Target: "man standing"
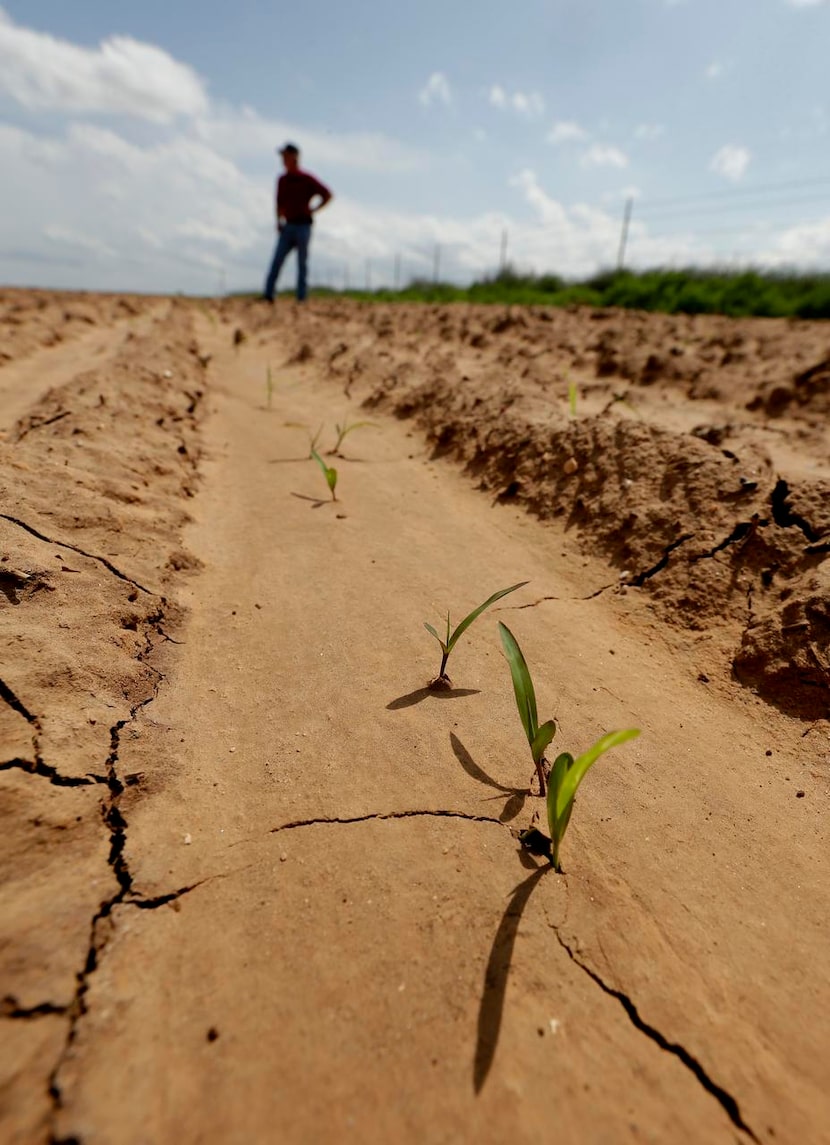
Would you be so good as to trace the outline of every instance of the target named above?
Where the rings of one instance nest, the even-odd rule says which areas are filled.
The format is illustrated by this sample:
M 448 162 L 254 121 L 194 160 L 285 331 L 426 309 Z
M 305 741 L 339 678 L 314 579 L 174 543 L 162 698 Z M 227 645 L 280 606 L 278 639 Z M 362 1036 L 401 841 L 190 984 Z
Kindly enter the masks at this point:
M 307 266 L 313 214 L 323 208 L 333 197 L 331 191 L 311 174 L 299 168 L 299 148 L 292 143 L 288 143 L 277 152 L 282 156 L 285 172 L 280 177 L 277 184 L 276 205 L 277 227 L 279 237 L 265 285 L 263 299 L 272 303 L 278 278 L 284 261 L 291 250 L 296 249 L 298 265 L 296 296 L 298 301 L 305 300 L 307 292 Z M 319 202 L 312 206 L 311 199 L 320 198 Z

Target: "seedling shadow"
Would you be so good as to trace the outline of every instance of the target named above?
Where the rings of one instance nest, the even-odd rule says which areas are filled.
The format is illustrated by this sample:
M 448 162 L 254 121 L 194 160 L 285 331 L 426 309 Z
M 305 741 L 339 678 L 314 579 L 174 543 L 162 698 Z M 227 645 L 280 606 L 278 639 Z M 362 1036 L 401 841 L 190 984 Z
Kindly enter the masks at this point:
M 528 793 L 527 787 L 519 788 L 504 786 L 487 774 L 474 760 L 466 748 L 454 733 L 450 733 L 450 737 L 452 749 L 461 766 L 470 777 L 480 783 L 495 790 L 500 793 L 508 796 L 499 819 L 505 823 L 512 821 L 522 810 Z
M 267 464 L 292 463 L 303 462 L 311 459 L 308 455 L 301 457 L 290 457 L 270 459 Z
M 534 869 L 532 874 L 514 888 L 492 944 L 484 978 L 484 988 L 479 1008 L 476 1046 L 473 1067 L 473 1082 L 475 1094 L 479 1094 L 484 1086 L 493 1063 L 501 1029 L 508 977 L 516 938 L 522 915 L 532 892 L 549 867 L 545 865 Z
M 444 690 L 433 689 L 429 687 L 423 687 L 412 692 L 401 696 L 389 702 L 386 706 L 387 710 L 395 711 L 413 706 L 429 698 L 440 700 L 450 700 L 480 694 L 480 690 L 474 689 L 453 688 Z
M 291 492 L 291 496 L 302 500 L 311 502 L 311 509 L 317 509 L 325 505 L 333 504 L 333 502 L 327 499 L 323 499 L 295 492 Z

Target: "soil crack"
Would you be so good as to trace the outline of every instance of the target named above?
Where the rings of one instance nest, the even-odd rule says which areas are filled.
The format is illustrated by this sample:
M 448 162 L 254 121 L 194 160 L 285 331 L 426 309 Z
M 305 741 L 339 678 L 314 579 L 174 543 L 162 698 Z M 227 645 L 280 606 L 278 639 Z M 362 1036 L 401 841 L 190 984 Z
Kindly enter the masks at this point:
M 153 596 L 158 595 L 121 571 L 106 558 L 87 551 L 69 542 L 48 537 L 23 521 L 8 514 L 0 513 L 0 519 L 4 519 L 15 525 L 44 542 L 74 551 L 81 555 L 100 563 L 118 578 L 128 583 L 148 595 Z
M 270 834 L 275 834 L 294 829 L 318 825 L 346 825 L 372 821 L 380 821 L 423 817 L 454 818 L 474 822 L 494 824 L 506 829 L 502 821 L 494 817 L 480 816 L 462 812 L 445 810 L 410 810 L 395 812 L 379 812 L 350 817 L 325 817 L 292 821 L 271 829 Z
M 668 565 L 671 554 L 680 547 L 694 538 L 695 533 L 685 533 L 680 537 L 665 548 L 662 556 L 658 562 L 652 567 L 632 577 L 628 583 L 637 587 L 641 587 L 645 581 L 650 579 L 665 568 Z
M 689 564 L 714 557 L 719 552 L 734 544 L 748 540 L 758 529 L 767 527 L 769 523 L 768 519 L 762 518 L 756 513 L 749 521 L 739 522 L 727 537 L 710 550 L 690 557 Z
M 61 775 L 54 767 L 46 764 L 40 759 L 34 761 L 15 758 L 0 763 L 0 771 L 18 769 L 30 774 L 47 778 L 54 786 L 65 787 L 92 786 L 98 784 L 107 785 L 107 777 L 90 773 L 83 777 L 69 777 Z
M 39 721 L 36 717 L 32 715 L 7 684 L 0 678 L 0 698 L 4 701 L 38 731 L 40 731 Z
M 772 492 L 770 501 L 774 522 L 783 528 L 798 527 L 810 543 L 814 544 L 820 540 L 823 534 L 815 530 L 806 519 L 792 509 L 788 502 L 790 492 L 788 483 L 783 479 L 779 478 Z
M 32 1020 L 40 1017 L 56 1015 L 63 1016 L 69 1011 L 67 1006 L 46 1002 L 33 1007 L 21 1007 L 14 996 L 8 995 L 0 1000 L 0 1019 L 17 1020 Z
M 554 595 L 546 595 L 534 601 L 522 605 L 504 606 L 491 610 L 494 612 L 520 610 L 534 608 L 543 603 L 550 601 L 555 601 L 568 603 L 592 600 L 609 590 L 617 587 L 622 581 L 615 581 L 601 587 L 588 595 L 572 597 L 561 597 Z
M 627 994 L 610 986 L 593 970 L 582 961 L 562 937 L 558 927 L 549 921 L 559 944 L 574 964 L 580 969 L 607 995 L 616 999 L 622 1006 L 633 1026 L 652 1041 L 662 1050 L 676 1057 L 694 1076 L 699 1083 L 721 1106 L 734 1126 L 749 1136 L 753 1141 L 758 1142 L 758 1137 L 743 1119 L 738 1102 L 731 1094 L 713 1080 L 698 1060 L 679 1043 L 671 1042 L 658 1030 L 643 1019 L 634 1003 Z

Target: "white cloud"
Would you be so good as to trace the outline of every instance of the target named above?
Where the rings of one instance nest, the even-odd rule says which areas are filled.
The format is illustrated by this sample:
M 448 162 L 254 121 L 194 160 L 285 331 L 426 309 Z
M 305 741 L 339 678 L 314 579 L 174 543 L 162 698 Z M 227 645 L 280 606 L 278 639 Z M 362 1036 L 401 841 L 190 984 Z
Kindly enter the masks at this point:
M 580 159 L 581 165 L 585 167 L 600 167 L 605 166 L 619 168 L 624 168 L 628 166 L 628 157 L 617 147 L 610 145 L 595 143 L 583 153 Z
M 161 48 L 123 36 L 115 36 L 102 41 L 96 49 L 81 47 L 61 39 L 16 25 L 0 7 L 0 89 L 26 108 L 127 115 L 165 124 L 176 117 L 197 115 L 207 110 L 208 98 L 204 82 L 192 68 L 176 60 Z
M 577 123 L 573 121 L 556 121 L 547 136 L 547 141 L 555 145 L 559 145 L 563 143 L 585 141 L 588 137 L 588 132 Z
M 828 0 L 785 0 L 790 6 L 798 8 L 817 7 L 828 2 Z
M 705 75 L 708 80 L 715 80 L 720 78 L 726 73 L 727 67 L 723 62 L 715 60 L 710 63 L 705 70 Z
M 511 110 L 524 117 L 534 119 L 543 115 L 545 110 L 545 100 L 539 92 L 525 92 L 518 90 L 512 93 L 507 92 L 500 84 L 493 84 L 489 90 L 488 97 L 489 102 L 492 106 L 505 110 Z
M 660 138 L 665 132 L 665 127 L 661 124 L 652 124 L 644 123 L 639 125 L 635 128 L 634 135 L 636 139 L 651 141 Z
M 73 229 L 74 228 L 53 224 L 43 227 L 43 233 L 47 239 L 57 243 L 66 245 L 80 251 L 112 257 L 117 256 L 115 249 L 98 238 Z
M 751 159 L 751 153 L 746 147 L 731 145 L 725 145 L 716 152 L 710 161 L 709 170 L 733 182 L 739 181 L 745 173 Z
M 489 93 L 489 101 L 494 107 L 503 108 L 507 106 L 508 100 L 507 93 L 500 85 L 496 84 L 491 87 Z
M 398 172 L 423 168 L 428 161 L 425 154 L 379 133 L 359 132 L 334 135 L 293 122 L 265 118 L 250 107 L 239 108 L 217 105 L 194 121 L 193 129 L 197 137 L 226 156 L 237 159 L 273 154 L 274 148 L 287 139 L 293 140 L 303 149 L 303 155 L 313 156 L 313 165 L 354 168 L 369 172 Z
M 438 103 L 448 106 L 452 103 L 452 95 L 449 83 L 445 75 L 440 72 L 434 72 L 430 76 L 425 85 L 418 94 L 418 100 L 425 107 Z

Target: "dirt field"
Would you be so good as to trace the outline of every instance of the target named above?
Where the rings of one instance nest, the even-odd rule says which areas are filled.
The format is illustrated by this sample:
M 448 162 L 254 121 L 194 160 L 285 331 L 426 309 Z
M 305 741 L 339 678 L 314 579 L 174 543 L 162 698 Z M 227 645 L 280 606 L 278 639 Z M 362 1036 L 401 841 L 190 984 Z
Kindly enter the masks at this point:
M 830 327 L 819 323 L 659 317 L 617 312 L 370 306 L 318 299 L 305 306 L 7 292 L 0 305 L 0 1141 L 24 1145 L 411 1143 L 830 1142 L 830 854 L 826 821 L 830 780 Z M 540 718 L 557 718 L 557 750 L 581 751 L 608 729 L 639 726 L 643 735 L 604 757 L 586 778 L 563 850 L 562 876 L 516 842 L 543 802 L 529 793 L 532 768 L 495 622 L 515 631 L 535 677 Z M 422 622 L 461 617 L 497 589 L 528 580 L 469 629 L 450 658 L 453 692 L 429 692 L 441 655 Z M 310 433 L 329 451 L 343 419 L 373 421 L 343 439 L 335 502 L 309 452 Z

